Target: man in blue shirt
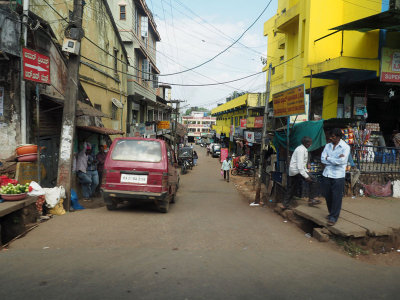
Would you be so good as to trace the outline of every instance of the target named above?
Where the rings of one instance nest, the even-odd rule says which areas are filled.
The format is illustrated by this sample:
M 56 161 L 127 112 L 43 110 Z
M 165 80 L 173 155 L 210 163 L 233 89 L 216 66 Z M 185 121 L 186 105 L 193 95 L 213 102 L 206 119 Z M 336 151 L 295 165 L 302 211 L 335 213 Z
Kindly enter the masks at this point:
M 326 145 L 321 155 L 321 161 L 325 166 L 323 173 L 323 178 L 322 185 L 325 196 L 329 213 L 327 226 L 334 226 L 339 217 L 341 209 L 343 193 L 344 193 L 345 175 L 346 168 L 350 152 L 350 147 L 342 139 L 342 131 L 338 128 L 336 128 L 331 131 L 330 138 L 331 142 Z

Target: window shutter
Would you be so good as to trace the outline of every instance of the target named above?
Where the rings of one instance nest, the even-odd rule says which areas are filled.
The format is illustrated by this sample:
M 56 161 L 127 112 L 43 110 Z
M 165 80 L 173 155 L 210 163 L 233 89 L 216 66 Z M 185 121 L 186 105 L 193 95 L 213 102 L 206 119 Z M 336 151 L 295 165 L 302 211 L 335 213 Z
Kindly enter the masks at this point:
M 141 36 L 147 38 L 148 36 L 148 17 L 144 16 L 142 16 L 141 19 L 142 23 L 141 21 Z

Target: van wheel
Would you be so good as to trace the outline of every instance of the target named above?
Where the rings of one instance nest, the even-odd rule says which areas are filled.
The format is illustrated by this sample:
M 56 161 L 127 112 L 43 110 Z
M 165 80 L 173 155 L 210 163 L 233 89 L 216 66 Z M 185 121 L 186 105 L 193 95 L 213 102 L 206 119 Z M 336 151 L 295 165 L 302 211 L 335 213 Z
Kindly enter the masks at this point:
M 158 204 L 157 205 L 158 211 L 162 213 L 168 213 L 170 204 L 169 198 L 168 200 L 162 202 Z
M 110 211 L 118 209 L 117 208 L 117 202 L 113 200 L 112 203 L 113 204 L 108 204 L 106 205 L 107 209 L 108 210 Z

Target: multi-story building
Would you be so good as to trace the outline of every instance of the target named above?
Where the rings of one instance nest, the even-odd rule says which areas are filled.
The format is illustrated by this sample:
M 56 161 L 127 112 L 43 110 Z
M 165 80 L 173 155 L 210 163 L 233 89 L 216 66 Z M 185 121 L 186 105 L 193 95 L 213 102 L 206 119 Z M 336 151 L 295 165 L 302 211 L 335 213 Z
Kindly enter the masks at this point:
M 158 120 L 165 120 L 169 119 L 170 113 L 170 108 L 165 105 L 162 100 L 165 100 L 164 89 L 158 88 L 158 78 L 157 76 L 160 72 L 156 65 L 156 43 L 161 39 L 155 22 L 151 12 L 144 0 L 114 0 L 108 1 L 110 6 L 119 31 L 128 53 L 129 62 L 128 73 L 128 114 L 127 119 L 128 135 L 152 135 L 150 131 L 155 132 L 154 126 Z M 149 131 L 149 127 L 153 127 L 154 129 Z M 147 134 L 142 131 L 145 129 Z M 157 96 L 160 101 L 157 101 Z
M 216 133 L 216 138 L 227 146 L 229 144 L 229 151 L 241 154 L 245 151 L 246 147 L 244 146 L 254 147 L 252 146 L 261 142 L 261 129 L 263 125 L 263 113 L 265 105 L 265 94 L 261 93 L 247 93 L 233 99 L 228 99 L 229 101 L 211 110 L 212 116 L 216 117 L 216 125 L 212 127 Z M 252 138 L 251 140 L 246 138 L 245 132 L 249 134 Z M 240 147 L 236 146 L 240 143 Z
M 183 116 L 182 119 L 183 125 L 187 127 L 187 132 L 188 137 L 193 137 L 198 139 L 202 137 L 203 136 L 208 136 L 210 133 L 212 126 L 216 124 L 216 117 L 207 116 L 206 117 L 204 112 L 197 112 L 193 111 L 190 116 Z

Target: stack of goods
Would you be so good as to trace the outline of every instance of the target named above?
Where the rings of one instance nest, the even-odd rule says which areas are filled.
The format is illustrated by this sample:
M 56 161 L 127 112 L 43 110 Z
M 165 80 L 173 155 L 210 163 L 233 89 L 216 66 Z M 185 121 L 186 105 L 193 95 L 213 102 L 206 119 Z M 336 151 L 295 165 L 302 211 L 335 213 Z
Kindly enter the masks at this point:
M 17 183 L 18 185 L 18 181 L 14 179 L 11 179 L 4 175 L 3 175 L 1 176 L 0 177 L 0 187 L 10 184 L 16 185 Z
M 378 123 L 366 123 L 366 127 L 365 125 L 366 129 L 367 129 L 371 131 L 375 131 L 379 132 L 380 130 L 380 124 Z
M 28 192 L 29 188 L 29 182 L 25 185 L 16 184 L 16 185 L 9 183 L 8 184 L 1 187 L 0 192 L 1 197 L 5 200 L 21 200 L 25 198 Z
M 344 141 L 348 144 L 350 145 L 354 144 L 354 130 L 351 128 L 347 128 L 342 130 L 343 136 Z
M 308 165 L 308 168 L 309 172 L 314 173 L 320 172 L 322 171 L 322 167 L 320 163 L 312 162 Z
M 359 145 L 366 145 L 369 141 L 371 134 L 371 130 L 367 129 L 363 130 L 360 130 L 356 128 L 354 128 L 354 144 Z
M 16 148 L 16 152 L 18 161 L 21 162 L 33 162 L 37 161 L 37 149 L 38 151 L 37 145 L 29 144 L 24 144 L 26 145 L 21 145 Z

